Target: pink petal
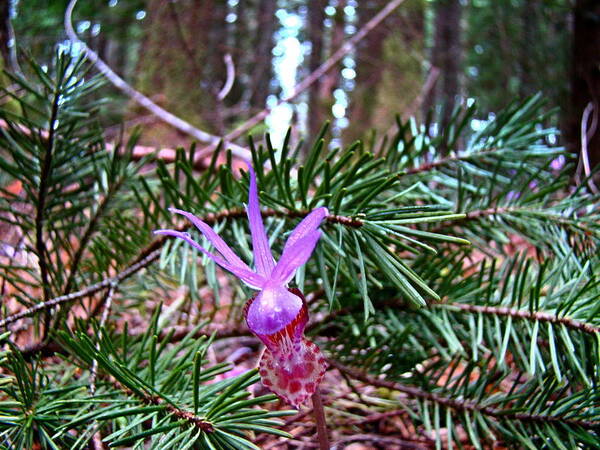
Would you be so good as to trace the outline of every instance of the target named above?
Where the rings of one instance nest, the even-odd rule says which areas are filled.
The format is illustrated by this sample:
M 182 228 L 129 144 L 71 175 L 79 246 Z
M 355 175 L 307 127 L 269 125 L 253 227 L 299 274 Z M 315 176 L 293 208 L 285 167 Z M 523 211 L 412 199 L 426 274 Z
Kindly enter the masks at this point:
M 275 265 L 262 219 L 260 209 L 255 173 L 250 163 L 248 167 L 250 178 L 248 203 L 247 212 L 251 234 L 253 250 L 255 261 L 256 270 L 258 274 L 268 278 Z
M 188 219 L 211 243 L 220 254 L 230 263 L 236 266 L 244 268 L 249 271 L 251 270 L 231 249 L 215 231 L 211 227 L 196 216 L 188 212 L 170 207 L 169 211 L 182 215 Z
M 286 288 L 277 286 L 272 288 L 271 286 L 265 288 L 256 296 L 248 307 L 246 313 L 246 319 L 248 326 L 252 332 L 258 335 L 272 335 L 284 329 L 297 318 L 303 306 L 303 302 L 301 298 L 287 290 Z
M 300 341 L 290 347 L 282 347 L 275 352 L 266 347 L 259 364 L 259 372 L 264 385 L 283 400 L 296 407 L 302 404 L 315 392 L 325 373 L 327 366 L 323 355 L 318 347 L 312 342 L 303 337 Z
M 324 207 L 321 207 L 314 210 L 305 217 L 295 228 L 289 236 L 286 242 L 283 252 L 284 253 L 287 248 L 295 244 L 300 239 L 301 239 L 318 228 L 322 222 L 329 214 L 328 210 Z
M 281 257 L 272 273 L 271 280 L 284 285 L 290 281 L 298 268 L 305 264 L 312 254 L 317 243 L 321 235 L 320 231 L 316 230 L 310 232 L 294 242 L 292 245 L 287 245 Z
M 176 237 L 182 239 L 207 256 L 219 265 L 233 274 L 253 289 L 262 289 L 266 282 L 265 278 L 253 272 L 246 266 L 244 267 L 229 263 L 222 258 L 209 252 L 191 238 L 189 234 L 173 230 L 155 230 L 154 234 L 166 235 Z

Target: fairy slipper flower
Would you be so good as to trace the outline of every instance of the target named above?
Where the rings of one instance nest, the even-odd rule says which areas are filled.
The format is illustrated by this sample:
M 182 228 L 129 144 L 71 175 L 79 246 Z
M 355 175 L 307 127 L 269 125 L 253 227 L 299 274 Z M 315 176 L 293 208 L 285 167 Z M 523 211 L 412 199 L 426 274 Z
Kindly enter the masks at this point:
M 218 254 L 213 254 L 192 239 L 188 233 L 171 230 L 158 230 L 154 233 L 181 238 L 253 289 L 258 290 L 257 294 L 246 303 L 244 313 L 248 328 L 267 346 L 258 365 L 263 384 L 273 392 L 294 406 L 298 406 L 314 393 L 325 372 L 325 359 L 316 345 L 304 337 L 304 331 L 308 318 L 308 311 L 302 292 L 286 287 L 296 272 L 310 257 L 321 235 L 318 227 L 328 214 L 328 210 L 323 207 L 315 209 L 300 222 L 288 237 L 279 260 L 275 263 L 265 230 L 260 211 L 256 179 L 253 169 L 249 166 L 250 183 L 247 210 L 253 250 L 255 271 L 242 261 L 212 228 L 191 213 L 176 209 L 169 210 L 187 218 L 214 247 Z

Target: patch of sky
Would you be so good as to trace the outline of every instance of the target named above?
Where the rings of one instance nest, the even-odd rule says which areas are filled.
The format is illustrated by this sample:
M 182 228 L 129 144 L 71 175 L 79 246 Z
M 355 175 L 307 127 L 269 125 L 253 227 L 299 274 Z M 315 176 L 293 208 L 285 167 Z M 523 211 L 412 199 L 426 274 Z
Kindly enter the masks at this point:
M 142 10 L 138 11 L 137 11 L 135 16 L 137 20 L 143 20 L 146 16 L 146 11 Z
M 118 3 L 119 0 L 109 0 L 108 5 L 108 6 L 112 8 L 113 7 L 115 7 Z
M 342 69 L 341 73 L 343 78 L 352 80 L 353 79 L 356 77 L 356 73 L 354 69 L 346 67 L 347 68 Z
M 227 14 L 226 18 L 226 22 L 230 23 L 234 23 L 237 19 L 237 14 L 231 12 Z
M 342 118 L 345 116 L 346 108 L 340 104 L 339 103 L 335 103 L 332 107 L 332 114 L 336 119 Z
M 274 56 L 273 61 L 273 66 L 275 79 L 281 91 L 281 97 L 285 98 L 293 94 L 293 90 L 296 83 L 298 69 L 304 58 L 305 49 L 298 38 L 302 23 L 300 15 L 281 9 L 277 9 L 276 14 L 281 26 L 275 34 L 275 45 L 272 52 Z M 278 98 L 274 95 L 270 95 L 267 100 L 267 106 L 273 109 L 265 121 L 275 142 L 281 142 L 291 123 L 294 111 L 293 105 L 286 103 L 277 106 Z
M 92 23 L 88 20 L 86 20 L 78 22 L 76 27 L 77 29 L 77 33 L 80 34 L 84 33 L 86 31 L 90 28 L 91 24 Z
M 101 30 L 101 24 L 99 23 L 95 23 L 91 28 L 91 35 L 93 36 L 98 36 Z

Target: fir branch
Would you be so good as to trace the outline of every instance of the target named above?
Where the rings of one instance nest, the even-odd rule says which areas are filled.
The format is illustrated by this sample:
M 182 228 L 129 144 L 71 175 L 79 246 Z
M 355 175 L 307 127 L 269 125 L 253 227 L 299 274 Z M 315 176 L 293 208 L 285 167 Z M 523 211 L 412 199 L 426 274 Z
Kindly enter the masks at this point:
M 142 250 L 130 265 L 117 275 L 105 279 L 79 291 L 59 296 L 36 305 L 24 311 L 11 315 L 0 321 L 1 328 L 20 319 L 62 304 L 92 295 L 109 287 L 116 283 L 118 284 L 151 264 L 160 257 L 161 248 L 168 239 L 165 237 L 161 237 Z M 244 209 L 235 208 L 215 213 L 208 213 L 202 218 L 206 223 L 213 224 L 226 218 L 241 218 L 247 216 Z M 326 219 L 332 223 L 337 223 L 351 227 L 361 227 L 364 222 L 351 217 L 336 215 L 330 215 Z M 268 209 L 262 212 L 263 217 L 304 217 L 307 213 L 303 211 L 283 211 Z M 181 231 L 190 227 L 188 223 L 174 229 Z
M 24 311 L 11 315 L 0 321 L 0 328 L 5 327 L 9 324 L 14 322 L 22 318 L 30 316 L 38 312 L 43 311 L 61 304 L 67 303 L 82 298 L 87 297 L 121 282 L 138 272 L 152 263 L 160 257 L 160 250 L 154 250 L 141 259 L 130 266 L 115 276 L 107 278 L 102 281 L 89 286 L 86 288 L 69 294 L 56 297 L 48 301 L 36 305 Z
M 149 406 L 164 406 L 165 410 L 182 420 L 206 433 L 210 433 L 214 432 L 214 427 L 212 423 L 201 418 L 188 411 L 179 408 L 169 403 L 164 401 L 161 397 L 143 392 L 136 392 L 124 386 L 112 377 L 110 377 L 110 382 L 116 389 L 121 391 L 129 397 L 135 396 L 145 404 Z
M 88 222 L 82 237 L 79 242 L 79 246 L 72 259 L 70 270 L 63 293 L 64 295 L 69 294 L 73 286 L 81 260 L 88 243 L 96 231 L 98 224 L 109 204 L 122 185 L 125 181 L 125 177 L 121 177 L 116 183 L 110 186 L 108 191 L 102 199 Z
M 53 154 L 55 143 L 55 125 L 58 115 L 59 102 L 61 97 L 60 92 L 54 91 L 49 124 L 48 136 L 46 142 L 46 149 L 41 167 L 40 179 L 36 209 L 35 226 L 36 238 L 35 242 L 41 276 L 44 302 L 48 302 L 51 296 L 48 274 L 48 264 L 46 259 L 47 249 L 44 236 L 45 215 L 46 203 L 49 185 L 48 181 L 51 174 Z
M 385 388 L 401 392 L 411 397 L 425 400 L 429 400 L 445 407 L 460 411 L 469 411 L 476 412 L 493 417 L 498 420 L 505 420 L 510 419 L 527 423 L 542 424 L 561 424 L 579 427 L 586 429 L 598 429 L 600 426 L 600 421 L 592 421 L 539 414 L 519 413 L 483 405 L 474 401 L 452 398 L 396 382 L 375 378 L 361 371 L 346 366 L 333 359 L 328 359 L 328 364 L 356 379 L 373 386 Z
M 457 162 L 464 161 L 471 158 L 475 156 L 486 156 L 487 154 L 494 153 L 497 149 L 493 148 L 485 151 L 481 151 L 474 153 L 463 153 L 465 154 L 447 156 L 430 162 L 421 164 L 420 166 L 409 168 L 405 171 L 406 175 L 413 175 L 428 172 L 441 166 L 443 166 L 453 162 Z
M 501 316 L 509 316 L 515 318 L 534 321 L 547 322 L 555 324 L 563 325 L 569 328 L 594 335 L 600 333 L 600 327 L 573 319 L 569 317 L 560 317 L 556 315 L 544 312 L 535 312 L 505 307 L 486 306 L 461 303 L 441 303 L 431 305 L 436 308 L 446 308 L 453 311 L 469 313 L 486 314 Z

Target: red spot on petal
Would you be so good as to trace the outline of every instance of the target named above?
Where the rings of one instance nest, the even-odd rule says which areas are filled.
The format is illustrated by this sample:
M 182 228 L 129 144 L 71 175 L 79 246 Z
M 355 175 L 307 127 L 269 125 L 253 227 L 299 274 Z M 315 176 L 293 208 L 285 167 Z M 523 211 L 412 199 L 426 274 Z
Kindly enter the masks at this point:
M 282 377 L 280 377 L 278 381 L 278 382 L 277 386 L 281 389 L 283 390 L 287 388 L 288 380 Z
M 315 392 L 315 387 L 316 389 L 315 383 L 310 382 L 305 385 L 305 391 L 311 394 Z
M 262 382 L 265 386 L 269 387 L 272 386 L 273 382 L 272 384 L 271 380 L 267 379 L 263 379 Z
M 294 380 L 289 383 L 289 390 L 291 393 L 295 393 L 299 391 L 300 390 L 302 386 L 300 382 L 296 380 Z

